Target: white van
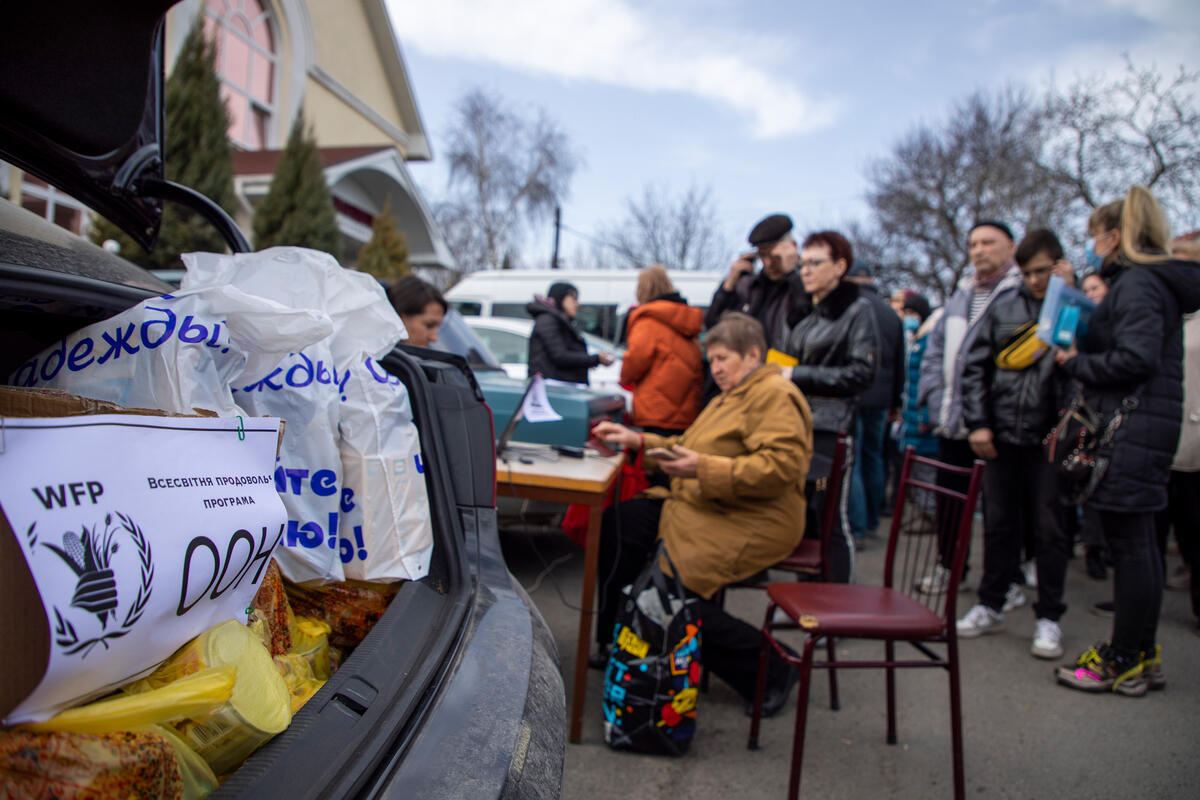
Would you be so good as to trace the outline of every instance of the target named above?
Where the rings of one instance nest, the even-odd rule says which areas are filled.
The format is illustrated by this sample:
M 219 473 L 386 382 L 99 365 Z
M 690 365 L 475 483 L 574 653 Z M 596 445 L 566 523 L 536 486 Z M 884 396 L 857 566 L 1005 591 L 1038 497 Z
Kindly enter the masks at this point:
M 639 270 L 489 270 L 471 273 L 445 293 L 446 300 L 464 316 L 483 316 L 529 318 L 525 308 L 536 294 L 544 296 L 552 283 L 562 281 L 575 285 L 579 291 L 580 309 L 576 319 L 579 329 L 619 343 L 625 316 L 636 302 L 635 293 Z M 677 291 L 692 305 L 705 308 L 727 273 L 671 270 L 668 274 Z

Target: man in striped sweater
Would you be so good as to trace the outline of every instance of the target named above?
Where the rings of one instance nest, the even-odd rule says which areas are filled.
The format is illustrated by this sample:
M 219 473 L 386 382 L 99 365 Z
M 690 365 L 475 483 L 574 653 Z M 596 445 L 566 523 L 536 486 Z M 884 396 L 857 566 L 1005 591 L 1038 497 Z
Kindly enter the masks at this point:
M 967 441 L 968 433 L 962 419 L 962 376 L 965 359 L 979 329 L 978 323 L 992 303 L 1005 294 L 1014 292 L 1021 283 L 1021 274 L 1014 260 L 1015 241 L 1009 225 L 997 220 L 981 220 L 972 227 L 968 235 L 969 254 L 975 273 L 963 279 L 945 305 L 944 312 L 932 333 L 921 365 L 918 395 L 920 404 L 928 406 L 938 440 L 938 459 L 947 463 L 969 467 L 976 457 Z M 944 590 L 952 555 L 943 547 L 941 564 L 920 582 L 922 590 L 935 593 Z M 954 476 L 944 480 L 948 485 L 959 480 Z M 967 486 L 954 486 L 965 493 Z M 938 527 L 944 532 L 951 526 Z

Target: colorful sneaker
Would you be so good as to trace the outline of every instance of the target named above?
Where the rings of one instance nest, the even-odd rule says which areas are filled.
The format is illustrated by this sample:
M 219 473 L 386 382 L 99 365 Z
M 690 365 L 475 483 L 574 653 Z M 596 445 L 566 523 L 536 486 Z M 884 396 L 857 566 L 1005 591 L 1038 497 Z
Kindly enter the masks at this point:
M 1161 645 L 1155 645 L 1152 657 L 1148 657 L 1147 653 L 1142 653 L 1141 662 L 1145 679 L 1149 690 L 1162 690 L 1166 688 L 1165 674 L 1162 667 L 1161 652 Z
M 1011 583 L 1008 589 L 1002 609 L 1002 613 L 1006 613 L 1012 610 L 1026 605 L 1026 597 L 1020 585 L 1016 583 Z
M 1106 644 L 1098 648 L 1093 647 L 1083 653 L 1073 665 L 1060 666 L 1056 672 L 1057 681 L 1062 685 L 1093 693 L 1109 691 L 1126 696 L 1142 696 L 1146 694 L 1148 686 L 1143 674 L 1143 666 L 1140 660 L 1132 665 L 1123 665 L 1113 657 L 1111 646 Z
M 986 633 L 991 633 L 1001 630 L 1004 625 L 1004 613 L 997 612 L 982 604 L 977 604 L 967 612 L 962 619 L 958 620 L 956 624 L 957 635 L 962 638 L 975 638 Z
M 1031 647 L 1031 653 L 1036 657 L 1046 659 L 1060 658 L 1064 651 L 1061 642 L 1062 634 L 1061 629 L 1057 622 L 1043 618 L 1039 618 L 1036 623 L 1036 627 Z

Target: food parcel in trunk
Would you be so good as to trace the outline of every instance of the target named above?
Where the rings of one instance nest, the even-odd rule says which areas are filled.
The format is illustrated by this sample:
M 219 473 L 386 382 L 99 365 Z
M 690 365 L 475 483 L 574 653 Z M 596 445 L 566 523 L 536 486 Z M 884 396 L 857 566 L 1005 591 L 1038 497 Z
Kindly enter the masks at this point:
M 0 685 L 0 717 L 15 728 L 0 730 L 0 780 L 18 796 L 44 780 L 88 794 L 130 783 L 160 796 L 202 796 L 264 741 L 280 731 L 328 678 L 342 655 L 330 642 L 352 649 L 386 609 L 398 581 L 427 575 L 433 542 L 418 437 L 404 386 L 375 361 L 406 334 L 375 280 L 343 269 L 330 256 L 297 248 L 276 248 L 256 255 L 186 255 L 191 271 L 183 289 L 78 331 L 22 365 L 8 380 L 17 386 L 67 388 L 79 397 L 29 389 L 0 389 L 0 410 L 6 438 L 0 457 L 0 590 L 7 609 L 23 609 L 0 622 L 0 641 L 31 643 L 6 665 Z M 62 759 L 28 759 L 31 746 L 64 755 Z M 122 406 L 152 409 L 132 416 Z

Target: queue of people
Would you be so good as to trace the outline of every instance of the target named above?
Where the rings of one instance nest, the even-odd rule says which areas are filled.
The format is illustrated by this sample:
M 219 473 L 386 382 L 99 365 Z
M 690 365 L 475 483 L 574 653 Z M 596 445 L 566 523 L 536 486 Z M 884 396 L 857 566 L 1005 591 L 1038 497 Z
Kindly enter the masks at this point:
M 1172 258 L 1166 218 L 1148 190 L 1135 186 L 1126 197 L 1097 209 L 1089 223 L 1088 271 L 1078 276 L 1054 231 L 1032 228 L 1019 241 L 1006 221 L 981 218 L 965 241 L 973 270 L 938 309 L 912 289 L 879 296 L 869 267 L 855 260 L 851 243 L 838 231 L 816 231 L 798 242 L 789 216 L 774 213 L 755 224 L 747 239 L 754 249 L 737 257 L 705 310 L 686 303 L 660 264 L 642 271 L 629 320 L 621 380 L 634 393 L 630 426 L 602 422 L 594 435 L 642 454 L 645 466 L 663 476 L 642 495 L 606 509 L 602 523 L 596 666 L 603 666 L 621 590 L 649 562 L 661 538 L 704 622 L 702 661 L 748 702 L 753 698 L 759 630 L 710 601 L 719 590 L 768 568 L 790 554 L 803 536 L 815 536 L 821 496 L 814 488 L 827 475 L 839 433 L 852 441 L 830 554 L 833 581 L 853 582 L 856 540 L 875 528 L 884 509 L 886 464 L 906 448 L 960 467 L 984 460 L 982 564 L 977 601 L 956 624 L 964 640 L 1004 630 L 1008 618 L 1036 587 L 1029 649 L 1036 658 L 1060 659 L 1066 651 L 1064 582 L 1076 533 L 1086 545 L 1088 575 L 1101 579 L 1114 570 L 1112 636 L 1056 670 L 1057 681 L 1070 688 L 1135 696 L 1166 685 L 1156 630 L 1162 598 L 1164 533 L 1173 524 L 1189 565 L 1200 553 L 1200 414 L 1196 391 L 1188 395 L 1198 435 L 1179 441 L 1184 409 L 1184 317 L 1200 308 L 1200 252 Z M 579 293 L 571 284 L 555 283 L 531 304 L 530 372 L 579 383 L 608 355 L 589 355 L 574 325 Z M 1066 500 L 1060 476 L 1045 454 L 1044 441 L 1072 398 L 1080 398 L 1111 424 L 1103 471 L 1081 508 Z M 1033 334 L 1053 275 L 1078 286 L 1097 305 L 1085 333 L 1066 349 L 1039 345 Z M 783 708 L 795 673 L 772 652 L 764 714 Z M 911 588 L 930 595 L 946 591 L 951 553 L 945 540 L 938 565 Z M 437 316 L 436 300 L 421 295 L 400 312 Z M 1200 330 L 1189 327 L 1188 358 L 1200 359 Z M 915 509 L 936 524 L 937 507 Z M 1188 367 L 1189 382 L 1200 384 L 1200 369 Z M 1193 581 L 1193 610 L 1200 615 L 1200 596 Z

